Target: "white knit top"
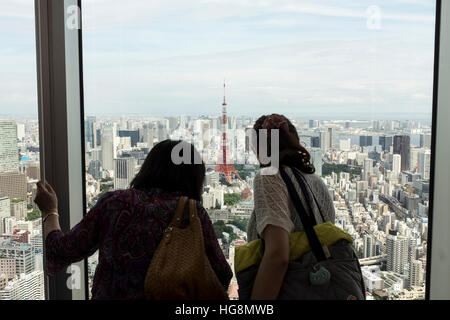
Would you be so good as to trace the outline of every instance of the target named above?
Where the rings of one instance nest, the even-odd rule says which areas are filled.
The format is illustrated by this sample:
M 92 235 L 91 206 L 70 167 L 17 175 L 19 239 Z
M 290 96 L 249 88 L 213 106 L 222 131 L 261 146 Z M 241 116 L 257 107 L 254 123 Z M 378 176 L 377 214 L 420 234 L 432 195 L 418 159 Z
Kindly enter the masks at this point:
M 257 239 L 268 225 L 273 225 L 281 228 L 290 233 L 299 231 L 303 231 L 303 226 L 290 198 L 287 188 L 279 172 L 275 169 L 275 174 L 267 174 L 263 171 L 257 174 L 254 181 L 254 209 L 249 222 L 247 230 L 247 237 L 249 242 Z M 309 193 L 309 197 L 313 202 L 311 206 L 318 224 L 328 221 L 335 222 L 335 215 L 334 206 L 327 187 L 318 175 L 301 173 L 305 178 L 308 185 L 306 188 Z M 303 204 L 307 209 L 306 199 L 296 181 L 290 168 L 285 168 L 287 173 L 292 179 Z M 313 192 L 325 220 L 323 221 L 317 205 L 311 192 Z

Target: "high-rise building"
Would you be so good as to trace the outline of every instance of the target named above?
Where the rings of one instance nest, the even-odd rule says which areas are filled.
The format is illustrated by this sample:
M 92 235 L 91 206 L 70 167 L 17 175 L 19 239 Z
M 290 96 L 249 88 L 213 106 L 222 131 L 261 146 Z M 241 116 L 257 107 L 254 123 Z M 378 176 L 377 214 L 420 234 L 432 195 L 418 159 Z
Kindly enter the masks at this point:
M 392 157 L 392 169 L 393 173 L 397 176 L 400 174 L 401 170 L 401 159 L 402 161 L 401 155 L 397 154 L 394 154 Z
M 164 125 L 160 123 L 159 122 L 156 128 L 156 133 L 157 141 L 160 142 L 164 141 L 164 140 L 168 139 L 169 135 L 168 129 L 167 126 Z
M 356 184 L 356 192 L 358 193 L 365 192 L 367 190 L 368 186 L 368 182 L 366 181 L 357 181 Z
M 210 127 L 215 131 L 219 129 L 220 118 L 218 117 L 212 117 L 210 120 Z M 251 127 L 253 126 L 249 127 L 249 128 L 253 128 Z
M 328 147 L 332 149 L 333 148 L 335 147 L 335 136 L 334 131 L 335 133 L 335 128 L 333 127 L 328 127 L 327 130 L 329 138 L 329 143 Z
M 11 199 L 18 199 L 27 200 L 27 180 L 25 174 L 17 173 L 0 173 L 0 196 L 5 196 Z
M 386 239 L 387 271 L 393 271 L 400 274 L 405 274 L 405 268 L 408 262 L 408 239 L 402 236 L 398 236 L 396 231 L 391 230 L 388 235 Z
M 367 158 L 365 159 L 364 160 L 363 171 L 364 177 L 363 177 L 365 181 L 368 181 L 370 177 L 373 173 L 373 165 L 374 161 L 372 159 L 368 158 Z
M 13 217 L 7 217 L 5 218 L 0 218 L 0 233 L 7 234 L 13 234 L 14 230 L 16 226 L 16 219 Z
M 415 172 L 418 168 L 418 161 L 419 153 L 424 150 L 420 148 L 411 148 L 410 151 L 410 162 L 409 169 L 411 172 Z
M 181 115 L 179 118 L 179 126 L 181 129 L 185 129 L 187 124 L 187 119 L 185 115 Z
M 351 139 L 343 139 L 345 140 L 340 140 L 339 145 L 341 151 L 350 151 L 351 147 Z
M 98 128 L 97 129 L 97 125 L 95 122 L 95 129 L 96 127 L 94 142 L 95 148 L 101 146 L 101 141 L 102 129 Z
M 373 236 L 371 235 L 364 235 L 363 239 L 364 241 L 364 247 L 363 245 L 364 251 L 363 258 L 367 258 L 371 257 L 375 255 L 375 241 Z
M 179 122 L 178 118 L 174 117 L 170 117 L 168 118 L 169 122 L 169 130 L 173 130 L 177 129 Z
M 122 130 L 127 130 L 128 126 L 127 125 L 127 118 L 126 120 L 125 116 L 121 116 L 120 121 L 120 125 L 119 129 Z
M 214 171 L 210 171 L 205 174 L 205 184 L 203 185 L 208 186 L 215 187 L 219 185 L 220 185 L 219 174 L 218 172 Z
M 349 189 L 347 193 L 346 200 L 348 200 L 350 202 L 356 202 L 357 198 L 356 199 L 356 194 L 357 194 L 355 189 L 350 189 L 350 191 Z
M 114 170 L 114 162 L 113 162 L 116 157 L 117 153 L 118 139 L 116 136 L 116 130 L 115 126 L 108 126 L 103 128 L 101 139 L 102 155 L 102 165 L 103 169 L 108 170 Z
M 101 164 L 102 158 L 102 152 L 101 148 L 96 148 L 94 149 L 93 149 L 88 152 L 87 151 L 87 155 L 91 155 L 90 156 L 89 160 L 92 161 L 100 161 Z
M 95 135 L 94 124 L 96 120 L 96 117 L 90 116 L 86 118 L 85 125 L 85 139 L 91 148 L 95 148 L 94 139 Z
M 372 136 L 360 136 L 360 147 L 365 147 L 374 145 L 372 143 Z
M 29 244 L 16 242 L 9 239 L 0 239 L 0 256 L 11 259 L 15 259 L 16 263 L 16 275 L 25 274 L 29 274 L 35 270 L 35 265 L 34 252 L 32 246 Z
M 3 274 L 7 275 L 7 279 L 11 279 L 15 277 L 16 273 L 16 264 L 15 259 L 7 258 L 0 258 L 0 275 Z
M 25 200 L 17 199 L 13 199 L 11 202 L 11 216 L 15 217 L 17 221 L 23 221 L 26 219 L 27 215 L 27 203 Z
M 421 135 L 420 136 L 420 147 L 422 148 L 426 148 L 431 149 L 431 134 L 423 134 Z
M 11 213 L 10 198 L 6 197 L 0 197 L 0 219 L 10 217 L 11 215 Z M 4 232 L 1 229 L 0 228 L 0 233 Z
M 237 126 L 237 124 L 236 117 L 231 115 L 232 116 L 228 116 L 228 122 L 229 126 L 228 129 L 232 130 L 236 130 Z
M 422 286 L 423 280 L 423 273 L 422 262 L 418 260 L 412 260 L 410 264 L 410 274 L 409 281 L 410 287 L 418 287 Z
M 369 152 L 368 153 L 368 157 L 373 160 L 374 160 L 375 164 L 376 163 L 381 161 L 381 154 L 379 152 L 375 151 L 371 151 Z
M 417 210 L 420 199 L 419 196 L 414 194 L 410 195 L 409 194 L 404 197 L 404 200 L 403 204 L 406 209 L 415 213 Z
M 311 147 L 314 148 L 321 148 L 320 142 L 320 137 L 318 136 L 313 136 L 315 137 L 311 137 Z
M 319 120 L 309 120 L 309 128 L 315 128 L 319 127 L 320 123 Z
M 126 150 L 128 151 L 132 149 L 131 144 L 131 138 L 129 137 L 118 137 L 119 141 L 118 148 L 117 150 Z
M 382 224 L 383 231 L 387 232 L 389 230 L 391 226 L 392 216 L 390 212 L 384 212 L 382 216 L 382 220 L 381 224 Z
M 23 274 L 18 278 L 11 281 L 2 289 L 0 291 L 0 300 L 45 300 L 44 289 L 45 289 L 44 282 L 44 274 L 42 270 L 38 271 L 36 270 L 31 273 L 23 275 Z
M 252 127 L 246 127 L 245 130 L 245 144 L 244 149 L 246 154 L 248 154 L 253 151 L 252 148 L 252 137 L 251 133 L 253 129 Z
M 316 171 L 315 172 L 317 175 L 322 176 L 322 172 L 323 160 L 322 150 L 319 148 L 311 148 L 310 151 L 311 158 L 313 166 L 314 166 Z
M 101 139 L 101 131 L 99 128 L 99 124 L 96 122 L 93 123 L 93 129 L 92 127 L 93 132 L 92 141 L 92 148 L 96 148 L 100 145 Z
M 431 151 L 429 150 L 425 150 L 418 153 L 418 172 L 422 175 L 422 179 L 429 180 L 430 178 L 430 169 L 431 155 Z
M 380 136 L 379 139 L 379 143 L 382 147 L 382 149 L 383 151 L 388 152 L 390 151 L 390 148 L 393 144 L 393 137 L 391 136 Z
M 40 180 L 40 164 L 37 162 L 31 162 L 27 164 L 26 171 L 25 170 L 26 175 L 29 179 L 36 180 Z
M 149 148 L 151 148 L 153 147 L 154 137 L 154 131 L 151 125 L 149 124 L 144 124 L 142 129 L 139 130 L 139 138 L 140 142 L 146 143 Z
M 17 138 L 20 142 L 21 141 L 25 138 L 25 124 L 21 123 L 17 123 Z
M 30 242 L 32 246 L 34 252 L 43 252 L 43 238 L 42 233 L 40 233 L 38 232 L 31 236 L 30 237 Z M 37 267 L 36 269 L 38 269 Z
M 102 178 L 102 169 L 101 162 L 98 160 L 94 160 L 89 163 L 88 171 L 87 172 L 92 175 L 93 178 L 98 181 Z
M 139 142 L 139 131 L 124 130 L 120 130 L 119 133 L 119 137 L 121 138 L 126 137 L 130 137 L 131 141 L 131 147 L 136 147 L 138 142 Z
M 324 153 L 329 149 L 330 149 L 330 134 L 328 130 L 327 131 L 323 131 L 319 132 L 320 146 L 320 147 Z
M 114 189 L 124 189 L 128 188 L 131 182 L 135 176 L 136 164 L 136 159 L 132 157 L 126 158 L 119 158 L 114 160 L 115 166 Z
M 414 260 L 416 260 L 417 256 L 416 254 L 417 248 L 417 239 L 413 237 L 409 238 L 408 239 L 408 260 L 407 260 L 409 264 Z
M 0 123 L 0 173 L 7 172 L 18 172 L 19 164 L 19 154 L 17 140 L 17 126 L 15 121 L 5 121 L 1 120 Z
M 400 154 L 401 156 L 401 170 L 403 171 L 407 171 L 409 170 L 410 160 L 410 137 L 406 135 L 398 135 L 394 137 L 393 146 L 395 147 L 393 148 L 394 154 Z

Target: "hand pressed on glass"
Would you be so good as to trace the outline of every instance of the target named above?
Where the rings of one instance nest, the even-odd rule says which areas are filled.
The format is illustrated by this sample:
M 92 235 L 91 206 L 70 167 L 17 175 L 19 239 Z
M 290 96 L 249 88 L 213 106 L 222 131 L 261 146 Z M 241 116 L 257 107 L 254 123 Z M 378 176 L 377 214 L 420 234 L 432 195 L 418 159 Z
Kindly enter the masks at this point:
M 57 196 L 50 184 L 45 181 L 41 181 L 37 183 L 38 190 L 34 201 L 38 206 L 41 211 L 45 214 L 55 212 L 57 212 L 58 208 L 58 203 Z

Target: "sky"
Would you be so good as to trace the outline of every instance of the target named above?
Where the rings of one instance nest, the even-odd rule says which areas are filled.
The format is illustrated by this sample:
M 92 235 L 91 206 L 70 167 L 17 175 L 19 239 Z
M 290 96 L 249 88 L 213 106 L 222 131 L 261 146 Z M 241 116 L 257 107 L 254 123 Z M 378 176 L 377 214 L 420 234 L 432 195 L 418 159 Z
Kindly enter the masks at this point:
M 83 43 L 85 107 L 86 114 L 146 114 L 155 116 L 196 115 L 218 115 L 221 111 L 224 78 L 227 84 L 228 114 L 254 116 L 275 112 L 297 117 L 325 119 L 360 119 L 431 118 L 434 45 L 435 0 L 358 0 L 163 0 L 83 0 Z M 0 115 L 12 111 L 21 113 L 36 113 L 35 53 L 33 0 L 1 0 L 0 8 Z

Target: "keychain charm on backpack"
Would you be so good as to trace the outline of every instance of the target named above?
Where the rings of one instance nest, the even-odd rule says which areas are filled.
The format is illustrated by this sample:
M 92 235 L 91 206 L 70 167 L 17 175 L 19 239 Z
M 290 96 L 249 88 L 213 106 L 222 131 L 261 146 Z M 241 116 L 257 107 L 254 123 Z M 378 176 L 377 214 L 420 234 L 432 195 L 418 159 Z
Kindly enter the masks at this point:
M 316 265 L 313 270 L 314 271 L 311 271 L 309 275 L 310 281 L 313 286 L 319 286 L 324 285 L 329 283 L 331 278 L 331 274 L 330 273 L 325 267 L 321 266 L 319 266 L 318 270 Z

